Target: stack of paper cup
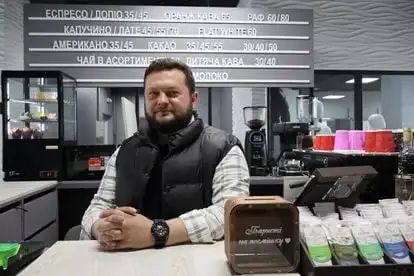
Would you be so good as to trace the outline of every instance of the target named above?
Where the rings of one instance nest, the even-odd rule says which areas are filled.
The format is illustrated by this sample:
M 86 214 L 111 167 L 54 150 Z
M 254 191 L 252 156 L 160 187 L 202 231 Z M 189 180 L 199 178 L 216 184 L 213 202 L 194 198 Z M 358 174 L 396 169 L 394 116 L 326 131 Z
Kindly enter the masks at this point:
M 347 130 L 337 130 L 336 133 L 335 137 L 335 141 L 334 150 L 348 150 L 350 149 L 349 136 L 349 131 Z
M 350 130 L 349 133 L 349 145 L 351 150 L 363 151 L 364 149 L 364 141 L 365 135 L 364 131 L 360 130 Z

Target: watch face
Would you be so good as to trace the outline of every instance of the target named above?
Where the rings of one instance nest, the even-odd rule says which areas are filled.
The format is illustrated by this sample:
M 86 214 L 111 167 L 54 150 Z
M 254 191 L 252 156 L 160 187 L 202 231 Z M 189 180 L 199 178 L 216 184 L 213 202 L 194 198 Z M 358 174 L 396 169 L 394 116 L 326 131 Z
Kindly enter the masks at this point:
M 166 235 L 167 233 L 167 232 L 166 228 L 162 225 L 159 224 L 155 226 L 154 232 L 158 234 L 158 235 L 162 237 Z
M 152 228 L 152 232 L 157 236 L 162 239 L 166 237 L 167 236 L 169 231 L 168 226 L 165 221 L 156 221 L 153 226 Z

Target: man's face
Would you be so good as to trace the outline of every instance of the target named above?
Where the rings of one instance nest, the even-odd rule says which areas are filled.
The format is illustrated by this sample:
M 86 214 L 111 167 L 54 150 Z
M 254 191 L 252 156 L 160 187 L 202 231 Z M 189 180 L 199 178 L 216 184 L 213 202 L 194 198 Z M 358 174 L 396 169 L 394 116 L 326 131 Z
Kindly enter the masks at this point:
M 196 107 L 199 93 L 195 92 L 191 95 L 186 83 L 186 78 L 184 73 L 176 69 L 168 70 L 150 73 L 147 77 L 145 83 L 145 115 L 150 125 L 162 133 L 171 133 L 186 127 L 189 123 L 192 117 L 192 112 Z

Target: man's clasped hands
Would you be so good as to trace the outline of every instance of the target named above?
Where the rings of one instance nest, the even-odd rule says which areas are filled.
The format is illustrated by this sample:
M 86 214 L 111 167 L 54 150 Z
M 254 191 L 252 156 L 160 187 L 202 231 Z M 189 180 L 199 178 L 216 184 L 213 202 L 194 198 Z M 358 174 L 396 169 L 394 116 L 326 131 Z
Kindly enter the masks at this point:
M 140 249 L 150 247 L 154 245 L 154 239 L 151 230 L 153 222 L 149 219 L 142 215 L 137 213 L 136 209 L 132 207 L 120 207 L 115 209 L 109 209 L 102 212 L 98 221 L 94 223 L 92 230 L 95 237 L 101 245 L 104 250 L 129 249 Z

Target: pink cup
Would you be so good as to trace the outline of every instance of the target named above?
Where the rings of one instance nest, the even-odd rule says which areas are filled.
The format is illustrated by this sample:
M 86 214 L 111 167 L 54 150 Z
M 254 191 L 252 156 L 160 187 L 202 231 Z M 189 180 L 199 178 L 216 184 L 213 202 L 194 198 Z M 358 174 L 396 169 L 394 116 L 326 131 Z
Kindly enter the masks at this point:
M 349 132 L 349 146 L 351 150 L 359 150 L 363 151 L 364 149 L 364 141 L 365 135 L 363 131 L 361 130 L 352 130 L 350 131 Z
M 337 130 L 335 134 L 335 139 L 334 150 L 348 150 L 350 149 L 349 136 L 349 131 L 347 130 Z

